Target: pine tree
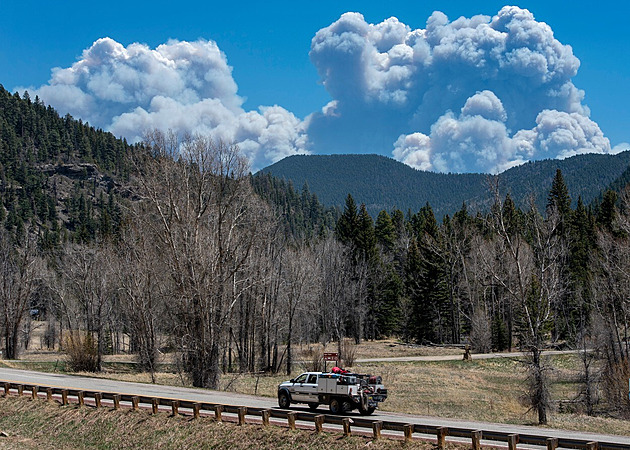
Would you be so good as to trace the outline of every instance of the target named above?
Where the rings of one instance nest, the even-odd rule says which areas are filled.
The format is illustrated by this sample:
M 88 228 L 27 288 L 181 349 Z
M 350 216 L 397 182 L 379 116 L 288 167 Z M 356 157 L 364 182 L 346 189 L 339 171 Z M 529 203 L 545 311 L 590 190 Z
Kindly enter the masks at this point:
M 571 211 L 570 204 L 571 206 L 571 201 L 568 188 L 565 182 L 560 169 L 557 168 L 548 197 L 547 208 L 548 212 L 552 208 L 557 209 L 563 219 L 567 218 Z
M 368 213 L 365 204 L 361 204 L 359 213 L 354 245 L 356 249 L 357 257 L 361 258 L 369 263 L 373 261 L 376 256 L 376 239 L 373 222 L 371 217 Z
M 338 240 L 347 245 L 352 245 L 356 240 L 356 236 L 358 225 L 358 213 L 356 204 L 352 196 L 348 194 L 345 205 L 344 211 L 342 215 L 339 219 L 336 226 L 335 231 Z
M 377 242 L 385 252 L 391 252 L 395 246 L 396 236 L 396 230 L 389 214 L 384 209 L 378 214 L 375 226 L 375 231 Z

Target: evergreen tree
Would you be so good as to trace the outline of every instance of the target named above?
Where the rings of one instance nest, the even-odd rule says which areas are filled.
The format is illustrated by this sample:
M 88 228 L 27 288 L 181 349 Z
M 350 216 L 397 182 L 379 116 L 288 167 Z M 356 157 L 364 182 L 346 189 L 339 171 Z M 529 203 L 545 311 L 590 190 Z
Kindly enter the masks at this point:
M 396 236 L 396 229 L 389 214 L 383 209 L 378 215 L 375 226 L 375 232 L 377 241 L 381 247 L 386 252 L 391 252 L 395 246 Z
M 598 211 L 597 218 L 597 223 L 601 226 L 606 230 L 610 232 L 614 232 L 614 224 L 617 214 L 616 205 L 618 197 L 617 193 L 611 190 L 607 190 L 604 194 L 603 199 Z
M 348 194 L 343 214 L 339 219 L 336 226 L 335 231 L 338 240 L 347 245 L 351 246 L 356 240 L 356 235 L 359 221 L 356 203 L 351 195 Z
M 558 211 L 563 219 L 566 219 L 569 215 L 571 211 L 570 204 L 571 206 L 571 201 L 568 188 L 565 182 L 560 169 L 557 168 L 547 200 L 547 210 L 554 207 Z
M 358 257 L 368 262 L 372 262 L 376 256 L 376 239 L 373 222 L 371 217 L 368 213 L 365 204 L 361 204 L 357 222 L 357 228 L 355 234 L 355 239 L 354 244 Z

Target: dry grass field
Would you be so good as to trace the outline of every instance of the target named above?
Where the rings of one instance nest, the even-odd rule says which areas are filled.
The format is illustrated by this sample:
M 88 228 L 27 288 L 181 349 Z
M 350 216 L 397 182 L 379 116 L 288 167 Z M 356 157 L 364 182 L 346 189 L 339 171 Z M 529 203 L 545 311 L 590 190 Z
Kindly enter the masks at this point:
M 516 358 L 475 359 L 471 361 L 357 362 L 351 367 L 352 371 L 381 375 L 391 394 L 380 408 L 385 411 L 514 424 L 536 424 L 536 416 L 522 404 L 526 374 L 524 362 Z M 552 398 L 556 406 L 549 416 L 551 427 L 626 435 L 630 435 L 630 423 L 603 416 L 593 417 L 575 413 L 563 405 L 571 405 L 579 390 L 579 361 L 576 355 L 551 356 L 551 364 L 554 368 L 550 373 Z M 463 355 L 462 349 L 412 346 L 403 345 L 393 339 L 374 342 L 365 342 L 353 348 L 355 360 L 381 357 Z M 289 378 L 286 374 L 273 375 L 241 374 L 236 373 L 222 375 L 221 386 L 223 390 L 256 395 L 275 397 L 278 383 Z M 133 355 L 106 356 L 107 365 L 102 373 L 84 375 L 147 383 L 151 382 L 150 374 L 134 371 Z M 63 355 L 56 352 L 47 352 L 33 347 L 22 356 L 24 361 L 15 363 L 2 361 L 4 366 L 49 371 L 64 371 Z M 166 356 L 162 362 L 167 370 L 154 375 L 157 384 L 190 386 L 185 377 L 173 371 L 173 356 Z M 337 350 L 332 344 L 326 348 L 310 345 L 296 348 L 297 359 L 305 362 L 296 366 L 291 377 L 307 369 L 313 353 Z

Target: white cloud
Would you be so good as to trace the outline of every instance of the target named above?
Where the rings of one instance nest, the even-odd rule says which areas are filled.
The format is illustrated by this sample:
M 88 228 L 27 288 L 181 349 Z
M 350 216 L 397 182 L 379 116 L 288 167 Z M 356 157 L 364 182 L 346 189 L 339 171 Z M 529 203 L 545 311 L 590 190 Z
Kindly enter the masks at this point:
M 569 46 L 558 42 L 549 25 L 537 21 L 528 10 L 506 5 L 493 17 L 480 15 L 451 21 L 441 12 L 434 12 L 427 21 L 426 28 L 413 30 L 393 17 L 375 25 L 367 23 L 360 13 L 346 13 L 337 21 L 319 31 L 313 39 L 310 54 L 324 85 L 333 98 L 334 114 L 329 109 L 311 116 L 308 131 L 316 149 L 343 152 L 357 144 L 363 152 L 382 152 L 387 145 L 394 145 L 393 157 L 417 168 L 444 171 L 499 171 L 530 159 L 564 157 L 586 152 L 610 152 L 610 145 L 595 122 L 590 120 L 588 107 L 582 103 L 585 94 L 572 83 L 580 64 Z
M 172 40 L 153 49 L 144 44 L 134 43 L 126 47 L 110 38 L 102 38 L 93 43 L 70 68 L 54 68 L 49 83 L 31 91 L 63 114 L 68 113 L 134 142 L 140 140 L 144 132 L 153 128 L 172 129 L 181 132 L 201 133 L 241 145 L 250 159 L 253 169 L 261 168 L 291 154 L 307 152 L 308 144 L 303 123 L 288 111 L 278 106 L 260 107 L 258 111 L 245 112 L 242 108 L 243 100 L 237 93 L 237 87 L 225 55 L 213 41 L 200 40 L 193 42 Z
M 616 154 L 620 153 L 624 151 L 630 150 L 630 143 L 623 142 L 616 145 L 611 149 L 610 153 L 612 154 Z

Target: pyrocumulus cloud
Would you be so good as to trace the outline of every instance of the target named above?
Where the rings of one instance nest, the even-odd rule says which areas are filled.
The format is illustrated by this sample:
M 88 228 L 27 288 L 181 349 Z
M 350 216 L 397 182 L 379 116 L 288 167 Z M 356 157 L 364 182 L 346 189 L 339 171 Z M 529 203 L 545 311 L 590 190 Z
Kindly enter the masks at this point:
M 307 153 L 308 144 L 304 124 L 290 112 L 278 106 L 261 107 L 256 111 L 245 111 L 225 55 L 213 41 L 200 40 L 193 42 L 172 40 L 153 49 L 143 44 L 134 43 L 126 47 L 110 38 L 97 39 L 70 68 L 55 68 L 48 84 L 36 89 L 28 89 L 63 113 L 68 113 L 124 137 L 133 142 L 140 140 L 145 131 L 155 128 L 210 135 L 214 138 L 237 143 L 249 158 L 253 169 L 260 168 L 292 154 Z
M 611 147 L 583 102 L 584 93 L 571 82 L 581 65 L 570 46 L 558 42 L 548 24 L 538 22 L 528 10 L 506 5 L 493 17 L 480 15 L 451 21 L 439 11 L 429 16 L 424 29 L 413 29 L 393 17 L 377 24 L 368 23 L 360 13 L 346 13 L 329 26 L 318 31 L 312 40 L 310 57 L 333 100 L 303 121 L 281 106 L 261 106 L 256 110 L 246 112 L 226 57 L 214 41 L 170 41 L 153 49 L 137 42 L 126 47 L 110 38 L 98 39 L 71 67 L 54 69 L 49 83 L 31 91 L 63 113 L 70 113 L 131 141 L 138 141 L 146 130 L 156 128 L 205 134 L 239 144 L 256 170 L 290 155 L 312 151 L 323 153 L 390 153 L 398 160 L 420 169 L 447 172 L 498 172 L 529 160 L 567 157 L 586 152 L 605 153 L 622 151 L 622 146 Z
M 570 81 L 578 73 L 579 61 L 570 47 L 559 42 L 548 25 L 537 21 L 528 10 L 506 5 L 493 17 L 480 15 L 451 21 L 441 12 L 434 12 L 427 21 L 425 29 L 412 29 L 393 17 L 378 24 L 368 24 L 360 13 L 345 13 L 338 21 L 319 31 L 313 39 L 310 55 L 333 102 L 310 119 L 309 135 L 316 149 L 323 146 L 340 151 L 354 148 L 363 152 L 376 151 L 384 145 L 393 146 L 395 158 L 419 169 L 458 172 L 472 171 L 497 172 L 531 159 L 563 158 L 585 152 L 610 153 L 610 144 L 594 121 L 589 119 L 589 110 L 582 102 L 585 94 Z

